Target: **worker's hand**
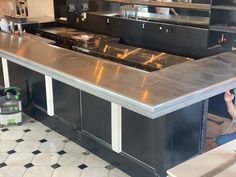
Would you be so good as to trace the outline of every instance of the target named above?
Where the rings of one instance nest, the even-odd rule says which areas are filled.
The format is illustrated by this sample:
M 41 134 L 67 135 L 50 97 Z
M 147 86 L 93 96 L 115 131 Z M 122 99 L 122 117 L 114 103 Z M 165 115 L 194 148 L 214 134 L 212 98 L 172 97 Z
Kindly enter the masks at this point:
M 234 94 L 230 93 L 230 91 L 226 91 L 224 95 L 224 99 L 226 103 L 228 102 L 232 102 L 232 101 L 234 98 Z

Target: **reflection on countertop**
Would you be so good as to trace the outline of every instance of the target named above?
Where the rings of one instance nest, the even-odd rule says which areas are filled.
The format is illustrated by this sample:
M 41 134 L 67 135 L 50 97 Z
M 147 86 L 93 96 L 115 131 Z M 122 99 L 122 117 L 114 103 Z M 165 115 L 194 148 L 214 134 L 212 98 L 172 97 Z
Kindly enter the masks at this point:
M 47 28 L 41 29 L 40 28 L 39 33 L 43 36 L 56 40 L 59 46 L 62 42 L 65 45 L 71 45 L 69 46 L 64 46 L 83 53 L 87 53 L 94 56 L 110 60 L 130 66 L 149 71 L 153 71 L 158 70 L 177 64 L 185 62 L 192 60 L 192 59 L 185 57 L 169 54 L 162 52 L 145 49 L 122 44 L 120 44 L 119 39 L 109 36 L 97 34 L 89 32 L 81 31 L 76 29 L 64 27 L 55 27 L 51 28 Z

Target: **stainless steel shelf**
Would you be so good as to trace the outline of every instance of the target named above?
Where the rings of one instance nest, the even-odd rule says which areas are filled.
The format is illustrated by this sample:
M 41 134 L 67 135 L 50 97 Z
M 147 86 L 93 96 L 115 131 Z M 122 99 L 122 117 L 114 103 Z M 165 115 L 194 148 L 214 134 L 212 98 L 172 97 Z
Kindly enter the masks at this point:
M 236 34 L 236 24 L 235 26 L 226 24 L 217 24 L 219 25 L 214 25 L 210 26 L 210 30 L 213 31 L 217 31 L 221 32 L 232 33 Z
M 209 11 L 210 9 L 210 4 L 191 3 L 175 2 L 160 2 L 148 0 L 147 1 L 141 0 L 104 0 L 104 1 L 116 3 L 129 4 L 134 4 L 141 5 L 152 6 L 167 7 L 176 8 L 187 9 L 194 10 L 205 11 Z
M 227 10 L 236 10 L 236 4 L 229 4 L 227 5 L 218 5 L 212 6 L 212 9 Z

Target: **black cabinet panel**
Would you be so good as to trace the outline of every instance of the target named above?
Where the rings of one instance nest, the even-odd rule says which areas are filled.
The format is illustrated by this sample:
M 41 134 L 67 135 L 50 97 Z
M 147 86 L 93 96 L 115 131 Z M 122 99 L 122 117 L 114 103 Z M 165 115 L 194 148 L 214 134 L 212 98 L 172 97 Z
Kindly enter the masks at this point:
M 161 137 L 163 133 L 161 130 L 157 131 L 156 130 L 156 121 L 148 118 L 129 110 L 122 108 L 122 151 L 123 151 L 134 157 L 151 166 L 154 167 L 156 162 L 156 134 L 160 134 Z
M 201 144 L 203 140 L 202 137 L 203 125 L 203 121 L 205 114 L 207 108 L 204 106 L 204 102 L 200 102 L 195 104 L 158 118 L 153 120 L 131 111 L 124 108 L 122 108 L 122 151 L 128 154 L 146 164 L 156 169 L 161 176 L 165 176 L 166 170 L 200 153 L 201 151 Z
M 13 86 L 18 87 L 25 91 L 26 91 L 27 88 L 26 83 L 26 77 L 25 68 L 19 65 L 12 62 L 8 61 L 8 64 L 9 78 L 11 88 Z
M 84 130 L 104 141 L 110 144 L 111 144 L 111 103 L 97 97 L 84 92 L 82 92 L 82 110 L 83 130 Z
M 195 104 L 166 115 L 166 130 L 171 131 L 171 135 L 172 135 L 171 139 L 169 139 L 169 147 L 167 152 L 165 153 L 168 153 L 170 157 L 169 162 L 167 162 L 166 167 L 167 169 L 172 167 L 200 153 L 201 153 L 201 141 L 205 141 L 202 138 L 203 124 L 203 120 L 207 118 L 206 117 L 204 118 L 204 103 L 203 101 Z M 208 111 L 206 110 L 205 110 L 206 113 Z
M 26 69 L 23 67 L 19 65 L 12 62 L 8 61 L 8 66 L 9 78 L 10 86 L 13 87 L 17 87 L 21 89 L 22 93 L 22 100 L 23 108 L 27 106 L 29 100 L 28 95 L 28 89 L 26 75 Z
M 53 80 L 53 84 L 54 104 L 54 110 L 56 115 L 63 119 L 68 123 L 72 125 L 75 129 L 80 129 L 80 92 L 79 90 L 75 88 L 65 84 L 59 81 L 55 80 Z
M 0 57 L 0 62 L 1 60 L 0 65 L 0 86 L 4 87 L 4 83 L 3 72 L 2 64 L 2 60 Z
M 27 69 L 27 76 L 29 87 L 29 91 L 30 97 L 32 101 L 35 105 L 40 107 L 44 109 L 45 111 L 47 110 L 46 95 L 45 80 L 45 76 L 41 74 L 31 70 Z

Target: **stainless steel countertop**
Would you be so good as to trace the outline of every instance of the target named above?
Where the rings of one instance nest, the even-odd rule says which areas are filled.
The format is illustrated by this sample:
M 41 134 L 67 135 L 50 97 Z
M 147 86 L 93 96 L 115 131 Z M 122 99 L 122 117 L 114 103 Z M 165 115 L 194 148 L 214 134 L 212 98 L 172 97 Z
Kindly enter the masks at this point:
M 51 77 L 89 93 L 122 106 L 153 119 L 193 104 L 224 92 L 226 90 L 236 87 L 236 52 L 230 52 L 215 56 L 195 61 L 191 61 L 166 68 L 159 71 L 148 73 L 115 63 L 87 55 L 78 53 L 72 51 L 42 43 L 26 38 L 21 38 L 4 33 L 0 33 L 0 56 L 21 65 Z

